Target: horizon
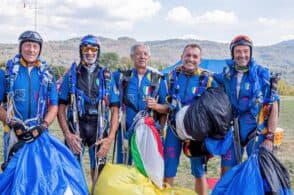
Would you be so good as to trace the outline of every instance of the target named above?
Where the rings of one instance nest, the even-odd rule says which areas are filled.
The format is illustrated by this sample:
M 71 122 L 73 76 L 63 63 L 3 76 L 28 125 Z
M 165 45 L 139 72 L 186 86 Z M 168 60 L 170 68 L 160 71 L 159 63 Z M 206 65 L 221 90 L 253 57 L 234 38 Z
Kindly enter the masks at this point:
M 120 36 L 115 38 L 102 36 L 96 35 L 94 36 L 96 36 L 99 38 L 109 39 L 117 41 L 118 40 L 124 38 L 133 39 L 137 42 L 145 42 L 143 43 L 150 42 L 156 42 L 172 40 L 186 40 L 201 41 L 205 41 L 214 42 L 220 44 L 229 44 L 229 42 L 225 42 L 210 40 L 205 40 L 189 38 L 170 38 L 158 40 L 147 40 L 145 41 L 139 40 L 135 38 L 127 36 Z M 72 39 L 81 39 L 83 35 L 82 36 L 68 37 L 70 38 L 51 40 L 45 40 L 43 39 L 44 42 L 47 43 L 51 41 L 58 41 L 62 42 L 71 40 Z M 290 39 L 286 40 L 283 40 L 278 42 L 265 45 L 258 45 L 254 44 L 254 47 L 264 47 L 271 46 L 285 42 L 294 41 L 294 39 Z M 18 40 L 16 38 L 16 41 L 6 42 L 0 42 L 0 44 L 18 44 Z M 41 35 L 42 37 L 42 34 Z

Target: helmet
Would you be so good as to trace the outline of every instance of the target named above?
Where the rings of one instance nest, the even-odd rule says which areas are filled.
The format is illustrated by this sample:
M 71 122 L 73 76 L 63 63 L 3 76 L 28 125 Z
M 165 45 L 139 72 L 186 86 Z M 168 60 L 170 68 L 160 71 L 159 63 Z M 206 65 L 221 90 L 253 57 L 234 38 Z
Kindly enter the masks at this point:
M 39 33 L 34 31 L 26 31 L 24 32 L 20 35 L 18 39 L 19 41 L 19 51 L 21 54 L 21 47 L 23 43 L 29 41 L 38 43 L 40 46 L 40 54 L 42 49 L 43 40 Z
M 244 35 L 239 35 L 237 36 L 232 40 L 230 44 L 230 48 L 232 59 L 234 59 L 233 50 L 235 46 L 241 45 L 245 45 L 250 47 L 250 59 L 252 56 L 252 51 L 253 43 L 252 41 L 248 36 Z
M 90 45 L 98 47 L 98 49 L 97 60 L 98 60 L 100 53 L 101 43 L 100 41 L 96 36 L 92 35 L 88 35 L 84 36 L 81 40 L 80 45 L 80 57 L 82 60 L 82 47 L 85 46 Z

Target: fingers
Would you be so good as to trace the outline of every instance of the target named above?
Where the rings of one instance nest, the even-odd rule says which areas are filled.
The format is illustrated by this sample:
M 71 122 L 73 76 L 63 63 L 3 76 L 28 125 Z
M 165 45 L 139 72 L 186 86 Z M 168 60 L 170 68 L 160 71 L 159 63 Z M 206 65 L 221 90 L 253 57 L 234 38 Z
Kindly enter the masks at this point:
M 97 156 L 101 158 L 106 156 L 108 152 L 109 151 L 111 146 L 112 140 L 108 138 L 105 138 L 101 140 L 97 142 L 96 141 L 96 145 L 100 145 L 100 148 L 96 155 Z
M 146 99 L 146 103 L 148 108 L 153 108 L 151 109 L 155 108 L 155 107 L 157 103 L 155 99 L 156 98 L 148 97 Z
M 73 134 L 66 139 L 66 140 L 70 148 L 74 154 L 80 154 L 82 152 L 82 148 L 81 139 L 79 136 Z

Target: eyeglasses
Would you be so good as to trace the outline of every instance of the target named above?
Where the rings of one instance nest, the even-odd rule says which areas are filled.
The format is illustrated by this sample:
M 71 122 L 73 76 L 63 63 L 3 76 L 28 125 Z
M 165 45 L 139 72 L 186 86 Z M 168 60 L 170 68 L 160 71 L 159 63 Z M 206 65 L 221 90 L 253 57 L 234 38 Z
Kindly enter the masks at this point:
M 82 52 L 85 52 L 86 53 L 90 51 L 94 53 L 98 51 L 98 47 L 82 47 Z

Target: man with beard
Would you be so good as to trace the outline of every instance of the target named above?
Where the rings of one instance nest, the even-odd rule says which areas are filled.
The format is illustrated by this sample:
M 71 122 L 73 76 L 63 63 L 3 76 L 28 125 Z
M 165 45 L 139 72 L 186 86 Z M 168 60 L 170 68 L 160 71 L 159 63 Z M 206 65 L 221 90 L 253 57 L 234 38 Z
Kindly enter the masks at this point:
M 118 91 L 117 93 L 113 91 L 113 83 L 110 71 L 100 66 L 98 62 L 101 51 L 101 44 L 97 37 L 91 35 L 87 35 L 81 39 L 80 46 L 80 62 L 78 66 L 74 63 L 64 78 L 60 88 L 58 117 L 59 123 L 65 137 L 66 144 L 67 144 L 74 154 L 76 154 L 80 163 L 82 160 L 81 155 L 84 151 L 84 146 L 88 146 L 89 150 L 91 174 L 93 180 L 94 178 L 95 168 L 99 164 L 98 170 L 102 168 L 106 161 L 106 156 L 114 139 L 118 125 L 118 112 L 119 102 Z M 109 130 L 107 134 L 108 124 L 108 107 L 110 107 L 111 115 Z M 99 161 L 97 162 L 95 156 L 99 156 Z M 97 150 L 97 145 L 99 146 Z

